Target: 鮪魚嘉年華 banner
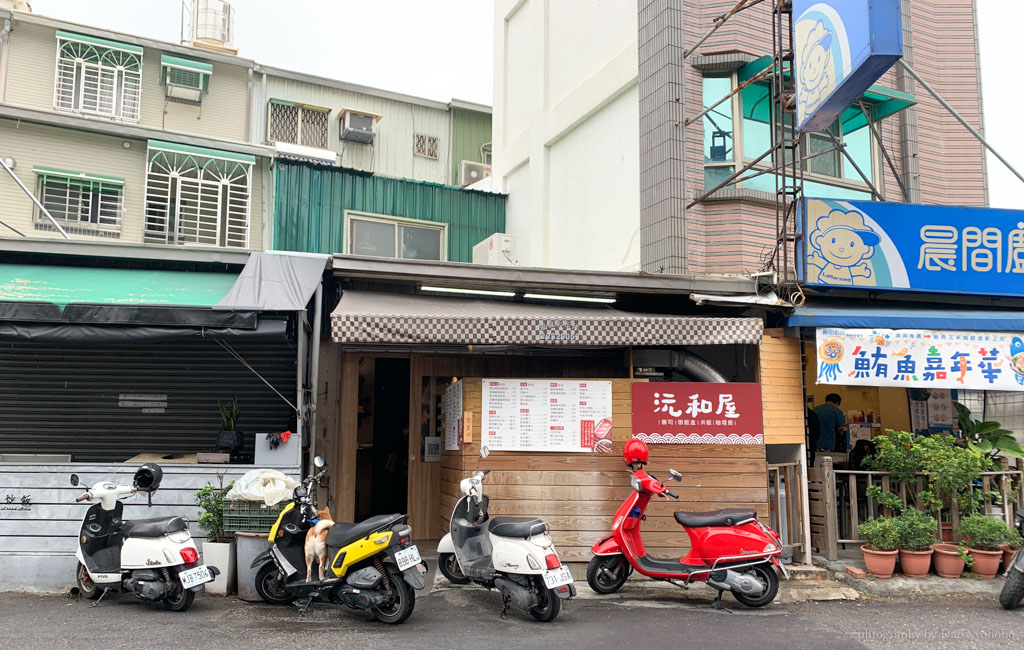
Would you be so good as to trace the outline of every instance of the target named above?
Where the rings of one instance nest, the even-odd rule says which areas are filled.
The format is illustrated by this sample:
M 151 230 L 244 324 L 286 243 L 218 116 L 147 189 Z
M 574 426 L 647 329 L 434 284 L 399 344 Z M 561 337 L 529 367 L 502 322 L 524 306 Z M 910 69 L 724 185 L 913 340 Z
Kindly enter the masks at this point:
M 909 388 L 938 388 L 1013 391 L 1024 391 L 1024 338 L 1013 333 L 989 332 L 830 328 L 825 326 L 816 331 L 817 384 L 881 386 L 893 386 Z

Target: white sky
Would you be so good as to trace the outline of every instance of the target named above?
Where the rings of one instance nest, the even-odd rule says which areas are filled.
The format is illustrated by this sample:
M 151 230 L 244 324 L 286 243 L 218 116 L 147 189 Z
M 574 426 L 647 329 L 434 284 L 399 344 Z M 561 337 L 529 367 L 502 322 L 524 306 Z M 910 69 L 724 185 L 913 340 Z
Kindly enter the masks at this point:
M 492 4 L 491 0 L 234 0 L 238 54 L 265 64 L 442 101 L 458 98 L 490 105 L 492 101 L 493 51 Z M 978 8 L 986 139 L 1024 175 L 1024 129 L 1018 116 L 1022 102 L 1017 62 L 1024 53 L 1024 0 L 975 0 Z M 30 0 L 35 13 L 172 42 L 179 40 L 181 7 L 179 0 Z M 991 206 L 1024 209 L 1024 185 L 990 154 L 988 164 Z

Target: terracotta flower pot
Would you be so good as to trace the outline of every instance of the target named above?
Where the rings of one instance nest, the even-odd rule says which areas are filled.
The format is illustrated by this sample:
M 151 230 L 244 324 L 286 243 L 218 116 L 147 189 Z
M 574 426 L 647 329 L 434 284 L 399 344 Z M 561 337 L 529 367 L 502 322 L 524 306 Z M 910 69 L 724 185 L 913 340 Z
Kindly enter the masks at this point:
M 895 567 L 898 551 L 877 551 L 869 549 L 866 544 L 861 547 L 865 560 L 866 570 L 876 578 L 885 579 L 891 578 Z
M 933 553 L 932 548 L 925 551 L 912 551 L 901 549 L 899 551 L 899 560 L 902 573 L 907 577 L 918 578 L 927 576 L 929 572 Z
M 959 578 L 964 570 L 965 563 L 958 553 L 956 544 L 933 544 L 931 548 L 934 552 L 933 558 L 936 572 L 940 577 L 949 578 Z
M 1014 556 L 1018 548 L 1009 546 L 1004 544 L 1000 547 L 1003 553 L 1003 568 L 1004 572 L 1008 571 L 1011 565 Z
M 1003 559 L 1003 550 L 989 551 L 970 548 L 969 552 L 974 562 L 972 572 L 985 579 L 990 579 L 994 578 L 999 569 Z

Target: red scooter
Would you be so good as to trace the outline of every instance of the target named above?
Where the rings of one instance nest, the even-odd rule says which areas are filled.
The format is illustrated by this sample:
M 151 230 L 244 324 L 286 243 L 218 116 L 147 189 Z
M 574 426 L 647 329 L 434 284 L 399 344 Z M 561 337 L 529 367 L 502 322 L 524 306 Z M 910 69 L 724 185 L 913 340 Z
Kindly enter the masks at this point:
M 652 578 L 664 580 L 685 588 L 692 582 L 705 582 L 719 590 L 714 605 L 718 609 L 724 591 L 730 591 L 739 602 L 749 607 L 763 607 L 775 599 L 779 587 L 779 579 L 773 565 L 789 578 L 779 558 L 783 549 L 778 533 L 757 521 L 755 509 L 749 508 L 731 508 L 706 512 L 674 512 L 675 520 L 685 528 L 691 543 L 690 551 L 685 557 L 666 559 L 647 555 L 640 533 L 640 522 L 646 518 L 644 513 L 652 496 L 680 498 L 643 468 L 649 457 L 647 446 L 642 440 L 632 439 L 624 446 L 624 460 L 632 472 L 631 483 L 634 490 L 614 515 L 611 534 L 597 542 L 592 549 L 594 556 L 588 565 L 587 580 L 593 590 L 602 594 L 612 593 L 621 588 L 633 570 Z M 670 468 L 670 480 L 681 480 L 682 474 Z

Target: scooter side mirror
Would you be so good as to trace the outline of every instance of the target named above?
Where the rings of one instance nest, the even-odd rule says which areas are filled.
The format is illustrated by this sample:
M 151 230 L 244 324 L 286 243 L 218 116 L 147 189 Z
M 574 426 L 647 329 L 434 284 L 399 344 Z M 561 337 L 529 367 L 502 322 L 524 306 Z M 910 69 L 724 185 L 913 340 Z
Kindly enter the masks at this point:
M 681 473 L 674 469 L 669 469 L 669 473 L 670 477 L 669 480 L 675 480 L 681 482 L 682 478 Z
M 321 456 L 316 456 L 313 461 L 314 466 L 317 468 L 323 468 L 326 464 L 325 460 Z
M 76 474 L 72 474 L 70 477 L 70 484 L 74 487 L 75 487 L 79 486 L 80 482 L 79 476 Z
M 482 446 L 480 450 L 480 457 L 483 458 L 487 458 L 489 455 L 489 448 L 486 446 Z

